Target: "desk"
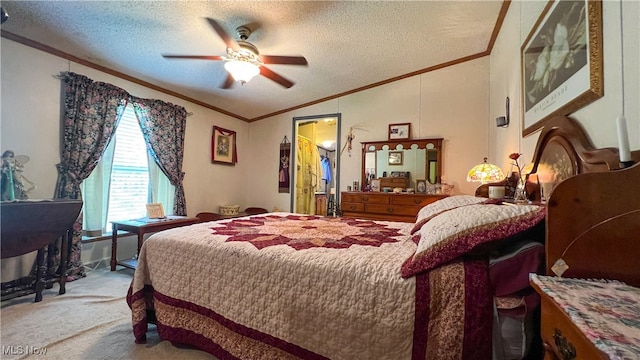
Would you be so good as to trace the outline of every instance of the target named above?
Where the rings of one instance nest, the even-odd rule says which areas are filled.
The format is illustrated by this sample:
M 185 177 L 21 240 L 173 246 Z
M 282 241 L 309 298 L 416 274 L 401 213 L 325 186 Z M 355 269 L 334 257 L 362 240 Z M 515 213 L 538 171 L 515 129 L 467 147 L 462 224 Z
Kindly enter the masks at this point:
M 133 269 L 137 268 L 137 253 L 135 258 L 119 261 L 117 259 L 117 252 L 118 230 L 125 231 L 137 235 L 137 250 L 139 254 L 143 241 L 144 234 L 149 233 L 157 232 L 169 229 L 193 224 L 199 222 L 198 218 L 187 217 L 183 216 L 168 216 L 167 218 L 161 219 L 151 219 L 145 218 L 139 219 L 118 221 L 112 222 L 112 250 L 110 266 L 112 271 L 116 271 L 116 264 Z
M 37 250 L 37 265 L 34 284 L 24 289 L 13 290 L 7 293 L 8 297 L 4 296 L 2 300 L 35 292 L 35 303 L 42 300 L 42 291 L 47 283 L 59 282 L 60 287 L 59 294 L 65 294 L 66 272 L 67 260 L 70 247 L 72 227 L 78 217 L 82 207 L 82 200 L 56 199 L 51 200 L 26 200 L 1 203 L 1 259 L 23 255 Z M 48 246 L 50 253 L 54 251 L 55 241 L 62 236 L 61 259 L 59 270 L 60 277 L 56 279 L 45 279 L 48 263 L 44 257 L 44 248 Z
M 611 282 L 544 276 L 531 274 L 531 285 L 541 296 L 541 334 L 545 351 L 545 359 L 605 359 L 616 358 L 635 359 L 640 358 L 640 349 L 633 345 L 640 343 L 640 289 L 617 282 Z

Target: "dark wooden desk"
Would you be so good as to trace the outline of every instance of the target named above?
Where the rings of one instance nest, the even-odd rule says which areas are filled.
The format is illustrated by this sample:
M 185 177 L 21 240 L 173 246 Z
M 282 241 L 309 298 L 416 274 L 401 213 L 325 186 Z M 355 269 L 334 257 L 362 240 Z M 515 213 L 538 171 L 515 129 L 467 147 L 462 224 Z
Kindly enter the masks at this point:
M 112 252 L 110 266 L 112 271 L 116 271 L 116 264 L 133 269 L 137 268 L 137 257 L 143 242 L 144 234 L 157 232 L 177 227 L 189 225 L 199 222 L 199 218 L 180 216 L 168 216 L 167 218 L 161 219 L 151 219 L 145 218 L 112 222 Z M 137 234 L 137 253 L 135 258 L 117 261 L 117 250 L 118 230 L 126 231 L 130 233 Z
M 55 199 L 38 201 L 28 200 L 1 203 L 1 259 L 23 255 L 37 250 L 37 266 L 34 284 L 26 289 L 13 292 L 9 298 L 36 292 L 35 303 L 42 300 L 42 291 L 49 279 L 45 279 L 47 264 L 44 258 L 44 248 L 48 246 L 50 253 L 54 251 L 54 242 L 62 236 L 61 261 L 59 270 L 60 274 L 59 279 L 51 279 L 51 282 L 59 282 L 60 287 L 59 294 L 65 294 L 66 272 L 66 267 L 71 238 L 72 227 L 78 217 L 82 207 L 82 200 Z

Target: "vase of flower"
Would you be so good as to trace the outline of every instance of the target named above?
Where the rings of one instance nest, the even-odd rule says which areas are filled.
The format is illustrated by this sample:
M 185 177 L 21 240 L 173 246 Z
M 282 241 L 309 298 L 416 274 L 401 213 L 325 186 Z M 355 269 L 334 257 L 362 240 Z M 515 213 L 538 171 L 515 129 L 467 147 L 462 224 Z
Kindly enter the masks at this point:
M 528 203 L 528 199 L 526 191 L 526 182 L 523 176 L 522 172 L 522 168 L 519 163 L 518 160 L 521 154 L 519 153 L 513 153 L 508 156 L 513 161 L 512 165 L 516 167 L 517 171 L 517 183 L 514 194 L 514 203 Z

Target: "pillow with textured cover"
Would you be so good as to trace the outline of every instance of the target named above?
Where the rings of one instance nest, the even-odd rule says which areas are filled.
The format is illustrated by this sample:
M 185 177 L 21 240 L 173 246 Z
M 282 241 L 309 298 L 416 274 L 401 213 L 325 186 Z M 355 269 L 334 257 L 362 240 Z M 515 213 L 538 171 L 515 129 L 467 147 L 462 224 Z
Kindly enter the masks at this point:
M 422 272 L 428 271 L 468 253 L 478 247 L 494 242 L 502 240 L 533 227 L 545 218 L 545 208 L 537 205 L 508 205 L 486 204 L 482 203 L 457 207 L 440 213 L 426 222 L 414 236 L 414 240 L 418 245 L 414 254 L 403 263 L 401 270 L 403 278 L 410 277 Z
M 410 233 L 413 234 L 420 230 L 421 227 L 431 219 L 439 214 L 451 209 L 463 206 L 482 203 L 488 200 L 487 198 L 478 197 L 470 195 L 456 195 L 443 198 L 425 206 L 418 212 L 414 226 Z

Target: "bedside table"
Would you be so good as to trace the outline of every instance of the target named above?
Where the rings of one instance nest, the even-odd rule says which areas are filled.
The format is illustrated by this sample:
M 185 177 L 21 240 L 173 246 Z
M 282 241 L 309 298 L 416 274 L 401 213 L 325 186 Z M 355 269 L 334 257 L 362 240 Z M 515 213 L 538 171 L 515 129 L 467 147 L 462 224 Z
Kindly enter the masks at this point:
M 530 274 L 530 283 L 541 296 L 541 335 L 545 352 L 545 359 L 610 359 L 614 358 L 635 359 L 640 357 L 640 289 L 614 281 L 608 282 L 604 281 L 554 277 Z
M 110 264 L 111 271 L 115 271 L 117 265 L 119 265 L 133 269 L 137 268 L 137 257 L 143 242 L 144 234 L 149 233 L 157 232 L 177 227 L 189 225 L 196 223 L 200 220 L 196 217 L 176 216 L 167 216 L 166 218 L 160 219 L 153 219 L 145 218 L 129 220 L 116 221 L 112 222 L 112 252 Z M 117 259 L 117 252 L 118 230 L 122 230 L 133 234 L 137 234 L 137 251 L 136 258 L 119 261 Z

